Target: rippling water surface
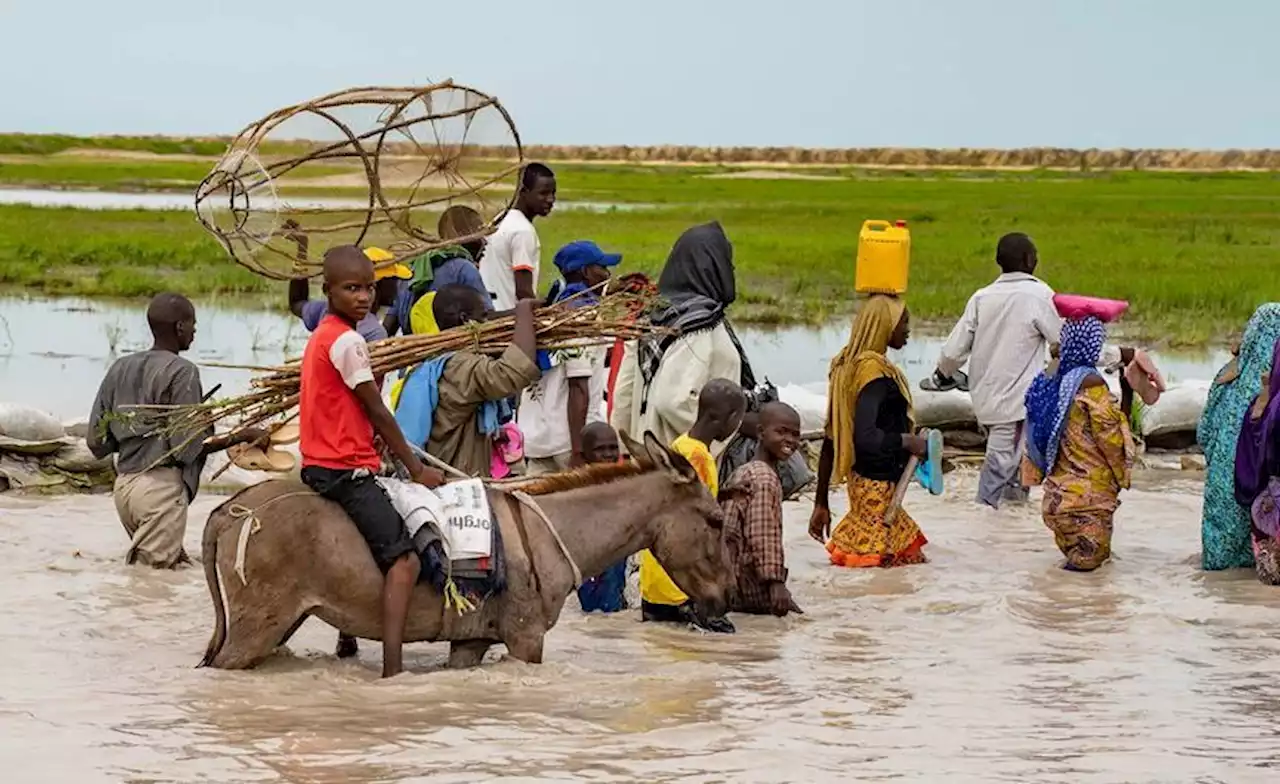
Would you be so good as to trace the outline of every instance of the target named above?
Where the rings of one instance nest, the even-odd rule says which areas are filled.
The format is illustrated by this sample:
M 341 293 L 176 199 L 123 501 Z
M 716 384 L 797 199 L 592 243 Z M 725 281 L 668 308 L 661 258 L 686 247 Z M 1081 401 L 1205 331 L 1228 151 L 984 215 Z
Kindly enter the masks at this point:
M 332 659 L 333 632 L 311 620 L 285 650 L 251 673 L 195 670 L 213 620 L 201 571 L 159 573 L 120 564 L 125 541 L 108 497 L 35 500 L 0 496 L 0 545 L 7 557 L 0 584 L 5 663 L 0 670 L 0 757 L 11 781 L 629 781 L 752 782 L 852 780 L 1110 782 L 1275 782 L 1280 772 L 1279 594 L 1243 572 L 1205 575 L 1197 569 L 1199 487 L 1164 473 L 1127 495 L 1118 517 L 1114 561 L 1095 574 L 1067 574 L 1034 508 L 986 513 L 969 504 L 973 477 L 963 476 L 942 501 L 912 492 L 907 505 L 931 539 L 929 565 L 884 571 L 848 571 L 826 566 L 823 551 L 804 534 L 807 506 L 788 504 L 787 550 L 794 592 L 808 614 L 793 619 L 739 618 L 736 637 L 709 636 L 639 623 L 635 613 L 586 617 L 570 608 L 549 637 L 544 666 L 496 660 L 472 671 L 442 671 L 444 645 L 409 646 L 409 674 L 380 683 L 377 645 L 367 643 L 358 662 Z M 201 496 L 188 533 L 188 549 L 196 548 L 205 514 L 222 499 Z

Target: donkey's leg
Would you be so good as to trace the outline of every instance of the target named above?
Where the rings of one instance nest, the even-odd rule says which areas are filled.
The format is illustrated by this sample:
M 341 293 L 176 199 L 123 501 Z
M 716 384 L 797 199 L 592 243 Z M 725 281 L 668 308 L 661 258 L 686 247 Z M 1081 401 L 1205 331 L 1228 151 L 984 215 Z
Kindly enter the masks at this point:
M 229 620 L 229 639 L 213 662 L 213 666 L 224 669 L 246 669 L 254 666 L 266 658 L 295 632 L 307 614 L 297 607 L 285 610 L 267 611 L 233 611 Z
M 359 651 L 358 642 L 356 637 L 339 632 L 338 634 L 335 652 L 336 657 L 340 659 L 347 658 L 351 658 L 357 656 Z
M 464 640 L 451 642 L 448 667 L 453 669 L 474 667 L 480 665 L 489 648 L 493 645 L 494 641 L 482 639 L 478 640 Z
M 511 636 L 505 643 L 510 657 L 532 664 L 541 664 L 543 655 L 544 632 L 522 631 Z

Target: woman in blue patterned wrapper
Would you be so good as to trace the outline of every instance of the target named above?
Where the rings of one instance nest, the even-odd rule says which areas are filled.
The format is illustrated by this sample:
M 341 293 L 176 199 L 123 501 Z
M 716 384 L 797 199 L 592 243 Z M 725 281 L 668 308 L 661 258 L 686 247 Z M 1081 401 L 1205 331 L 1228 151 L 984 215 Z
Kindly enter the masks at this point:
M 1235 471 L 1237 444 L 1246 411 L 1262 389 L 1263 378 L 1271 372 L 1273 348 L 1280 335 L 1280 303 L 1269 303 L 1259 307 L 1248 323 L 1237 355 L 1219 373 L 1213 384 L 1197 430 L 1197 440 L 1203 449 L 1207 465 L 1206 469 L 1202 526 L 1202 566 L 1206 571 L 1254 567 L 1249 510 L 1240 505 L 1235 496 Z
M 1027 447 L 1022 466 L 1023 485 L 1044 484 L 1042 517 L 1066 559 L 1064 568 L 1074 571 L 1092 571 L 1110 559 L 1114 515 L 1120 503 L 1118 494 L 1129 486 L 1136 448 L 1120 405 L 1097 369 L 1106 336 L 1105 327 L 1096 316 L 1068 321 L 1062 328 L 1058 367 L 1052 372 L 1044 371 L 1034 379 L 1026 395 Z

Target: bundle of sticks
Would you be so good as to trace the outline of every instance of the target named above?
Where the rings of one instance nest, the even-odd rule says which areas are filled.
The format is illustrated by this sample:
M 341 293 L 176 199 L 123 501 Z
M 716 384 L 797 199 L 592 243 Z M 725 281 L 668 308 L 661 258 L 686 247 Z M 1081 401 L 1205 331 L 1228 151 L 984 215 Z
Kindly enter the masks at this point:
M 295 358 L 280 366 L 268 367 L 207 363 L 213 366 L 257 371 L 261 374 L 251 381 L 252 390 L 244 395 L 181 406 L 167 407 L 156 413 L 162 420 L 164 429 L 172 433 L 200 433 L 218 424 L 232 421 L 231 433 L 247 427 L 279 425 L 290 418 L 285 416 L 298 405 L 301 379 L 301 358 Z M 631 340 L 663 331 L 636 319 L 636 313 L 652 307 L 654 296 L 620 293 L 605 296 L 595 303 L 571 307 L 574 303 L 566 301 L 534 311 L 538 348 L 548 350 L 611 343 L 618 338 Z M 513 341 L 516 318 L 511 314 L 482 322 L 468 324 L 434 334 L 412 335 L 389 338 L 369 345 L 369 354 L 373 372 L 377 378 L 453 352 L 466 349 L 494 355 L 502 353 Z

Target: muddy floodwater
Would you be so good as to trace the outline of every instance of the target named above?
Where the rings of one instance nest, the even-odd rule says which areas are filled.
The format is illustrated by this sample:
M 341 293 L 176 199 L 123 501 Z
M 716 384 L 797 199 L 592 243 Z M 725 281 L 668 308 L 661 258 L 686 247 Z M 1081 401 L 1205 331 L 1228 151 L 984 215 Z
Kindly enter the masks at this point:
M 378 646 L 366 643 L 356 662 L 332 658 L 333 630 L 314 620 L 261 668 L 243 673 L 196 669 L 213 617 L 200 570 L 160 573 L 121 564 L 125 538 L 105 496 L 42 500 L 0 497 L 0 542 L 8 565 L 0 573 L 5 663 L 0 669 L 0 753 L 10 781 L 142 782 L 593 781 L 777 782 L 782 781 L 1275 782 L 1280 765 L 1278 594 L 1244 571 L 1206 575 L 1197 569 L 1199 486 L 1181 479 L 1128 493 L 1118 515 L 1115 560 L 1095 574 L 1066 573 L 1034 508 L 983 513 L 969 503 L 973 476 L 952 474 L 953 487 L 940 501 L 912 491 L 907 504 L 930 538 L 930 564 L 894 570 L 842 570 L 826 565 L 823 551 L 804 534 L 807 505 L 787 504 L 787 552 L 793 590 L 807 614 L 790 620 L 737 617 L 737 636 L 712 636 L 640 623 L 636 613 L 583 617 L 571 599 L 539 666 L 500 660 L 500 647 L 479 670 L 443 672 L 445 645 L 409 645 L 406 675 L 380 683 Z M 201 496 L 186 543 L 196 553 L 202 520 L 220 498 Z

